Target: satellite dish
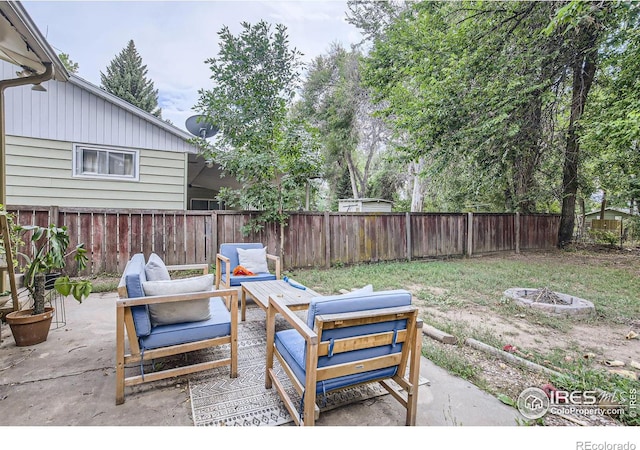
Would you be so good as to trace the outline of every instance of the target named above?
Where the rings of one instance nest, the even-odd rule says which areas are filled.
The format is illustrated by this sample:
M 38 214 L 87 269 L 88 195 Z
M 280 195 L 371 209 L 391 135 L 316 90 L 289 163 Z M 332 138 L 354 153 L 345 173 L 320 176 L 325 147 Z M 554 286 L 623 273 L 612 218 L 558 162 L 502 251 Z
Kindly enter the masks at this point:
M 195 115 L 187 118 L 185 125 L 188 131 L 195 136 L 203 138 L 203 139 L 208 138 L 216 134 L 219 129 L 215 126 L 205 121 L 205 116 L 201 115 Z

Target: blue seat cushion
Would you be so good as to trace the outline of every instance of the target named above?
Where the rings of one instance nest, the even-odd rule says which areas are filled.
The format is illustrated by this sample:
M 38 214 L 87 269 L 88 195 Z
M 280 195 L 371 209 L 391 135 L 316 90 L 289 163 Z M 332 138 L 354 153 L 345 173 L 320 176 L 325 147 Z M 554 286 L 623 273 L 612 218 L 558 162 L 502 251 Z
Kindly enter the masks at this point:
M 135 298 L 144 297 L 145 295 L 142 283 L 147 282 L 145 271 L 145 261 L 144 254 L 139 253 L 132 256 L 128 262 L 123 274 L 124 283 L 126 287 L 128 298 Z M 144 305 L 142 306 L 135 306 L 131 308 L 132 314 L 137 336 L 148 336 L 151 331 L 151 324 L 148 306 Z
M 294 329 L 290 329 L 277 332 L 275 336 L 275 345 L 277 349 L 292 370 L 297 379 L 304 385 L 306 380 L 305 359 L 306 350 L 304 338 Z M 316 382 L 316 393 L 324 393 L 358 384 L 391 377 L 397 372 L 397 366 L 385 368 L 354 374 L 347 375 L 327 380 Z M 332 363 L 338 365 L 340 360 L 353 360 L 353 355 L 349 356 L 344 356 L 354 352 L 348 352 L 337 355 L 334 355 Z M 322 367 L 330 365 L 326 356 L 319 359 L 318 367 Z M 376 352 L 370 352 L 371 356 L 376 356 L 375 353 L 380 353 L 385 354 L 389 352 L 388 346 L 377 348 L 384 350 Z M 400 346 L 396 346 L 399 352 Z M 365 356 L 362 352 L 360 357 Z
M 231 316 L 225 305 L 224 301 L 219 297 L 210 298 L 210 307 L 211 317 L 207 320 L 194 322 L 178 323 L 153 327 L 148 335 L 139 337 L 139 341 L 141 348 L 148 349 L 158 348 L 230 335 L 231 331 Z
M 276 280 L 276 276 L 274 274 L 266 273 L 259 273 L 253 276 L 244 276 L 240 275 L 236 276 L 232 275 L 230 277 L 230 286 L 240 286 L 242 282 L 263 281 Z M 221 277 L 223 283 L 226 284 L 226 274 L 223 274 Z
M 411 294 L 405 290 L 396 290 L 371 292 L 367 289 L 353 294 L 312 298 L 308 312 L 307 323 L 312 330 L 317 315 L 334 314 L 403 306 L 411 305 Z M 290 366 L 300 382 L 304 383 L 306 350 L 305 341 L 297 331 L 292 329 L 278 332 L 275 337 L 275 344 L 277 349 Z M 356 361 L 402 352 L 402 344 L 398 343 L 318 357 L 318 368 Z M 394 320 L 393 321 L 326 330 L 320 338 L 323 343 L 330 340 L 406 329 L 407 320 Z M 397 367 L 393 366 L 361 373 L 342 376 L 316 383 L 317 392 L 325 392 L 395 375 Z
M 230 262 L 230 272 L 232 273 L 235 268 L 239 265 L 239 261 L 237 249 L 239 248 L 244 249 L 260 249 L 264 248 L 264 245 L 260 243 L 228 243 L 224 244 L 221 244 L 219 253 L 225 257 L 229 258 Z
M 307 315 L 307 327 L 314 329 L 316 315 L 343 313 L 394 307 L 407 306 L 411 305 L 411 294 L 405 290 L 388 290 L 390 291 L 366 292 L 361 292 L 355 295 L 351 294 L 320 297 L 313 298 L 310 303 Z M 406 327 L 406 321 L 399 321 L 405 323 L 404 325 L 393 323 L 382 323 L 367 325 L 345 329 L 339 329 L 326 331 L 323 336 L 323 340 L 327 340 L 331 338 L 339 338 L 345 336 L 362 334 L 374 332 L 381 332 Z M 357 331 L 362 328 L 362 332 Z

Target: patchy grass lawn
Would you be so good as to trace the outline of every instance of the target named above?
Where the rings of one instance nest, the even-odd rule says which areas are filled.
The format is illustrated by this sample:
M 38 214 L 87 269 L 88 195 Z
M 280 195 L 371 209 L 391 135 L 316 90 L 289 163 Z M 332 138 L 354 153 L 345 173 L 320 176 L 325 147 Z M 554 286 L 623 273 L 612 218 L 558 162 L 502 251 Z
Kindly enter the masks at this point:
M 323 270 L 297 270 L 289 272 L 290 276 L 323 294 L 336 293 L 341 289 L 351 289 L 372 283 L 375 290 L 404 288 L 410 290 L 427 305 L 443 307 L 463 307 L 467 304 L 477 304 L 496 308 L 503 304 L 503 291 L 513 287 L 548 288 L 592 301 L 596 307 L 597 319 L 623 323 L 631 319 L 640 317 L 640 284 L 637 279 L 640 274 L 640 264 L 637 257 L 618 260 L 614 258 L 596 258 L 584 253 L 567 253 L 559 252 L 484 257 L 438 261 L 395 262 L 361 265 Z

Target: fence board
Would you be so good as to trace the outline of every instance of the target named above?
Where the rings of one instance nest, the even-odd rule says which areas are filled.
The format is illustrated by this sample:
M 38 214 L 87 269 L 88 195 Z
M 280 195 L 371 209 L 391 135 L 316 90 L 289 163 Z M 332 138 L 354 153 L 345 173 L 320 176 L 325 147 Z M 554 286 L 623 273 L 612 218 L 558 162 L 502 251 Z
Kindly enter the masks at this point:
M 70 244 L 69 248 L 73 248 L 80 243 L 84 243 L 84 246 L 87 251 L 87 255 L 90 261 L 87 261 L 86 268 L 81 273 L 84 275 L 93 273 L 97 273 L 93 267 L 92 251 L 93 245 L 93 239 L 94 231 L 92 225 L 92 213 L 78 213 L 78 222 L 79 230 L 75 242 L 73 237 L 70 233 Z M 71 270 L 74 274 L 77 271 L 71 268 Z
M 241 228 L 256 216 L 256 212 L 241 212 L 122 210 L 78 208 L 43 208 L 26 206 L 9 208 L 16 216 L 16 223 L 24 225 L 33 224 L 48 226 L 51 215 L 56 215 L 56 222 L 69 228 L 72 244 L 84 241 L 92 261 L 82 275 L 105 273 L 122 273 L 127 262 L 134 253 L 143 252 L 147 258 L 154 251 L 169 264 L 214 263 L 219 244 L 229 242 L 263 242 L 269 253 L 280 254 L 280 230 L 275 224 L 267 224 L 262 231 L 243 235 Z M 461 256 L 467 253 L 467 214 L 452 213 L 321 213 L 304 212 L 291 214 L 284 232 L 283 255 L 283 268 L 288 269 L 302 267 L 327 267 L 327 258 L 331 265 L 406 259 L 408 247 L 413 259 L 453 256 Z M 473 215 L 472 233 L 473 239 L 473 254 L 515 250 L 515 216 L 511 214 L 477 214 Z M 537 215 L 520 215 L 520 249 L 543 249 L 555 247 L 560 218 L 556 215 L 541 214 Z M 70 263 L 68 273 L 75 275 L 75 267 Z M 28 254 L 29 249 L 25 247 L 19 250 Z
M 143 240 L 142 229 L 142 215 L 140 214 L 132 213 L 130 216 L 130 229 L 131 227 L 130 236 L 130 254 L 132 255 L 143 252 L 142 238 Z
M 92 260 L 92 269 L 93 273 L 105 273 L 105 260 L 106 256 L 105 249 L 105 215 L 100 213 L 96 213 L 92 215 L 92 220 L 91 229 L 93 234 L 90 247 L 87 247 L 89 255 Z M 133 234 L 133 227 L 132 229 L 132 236 Z

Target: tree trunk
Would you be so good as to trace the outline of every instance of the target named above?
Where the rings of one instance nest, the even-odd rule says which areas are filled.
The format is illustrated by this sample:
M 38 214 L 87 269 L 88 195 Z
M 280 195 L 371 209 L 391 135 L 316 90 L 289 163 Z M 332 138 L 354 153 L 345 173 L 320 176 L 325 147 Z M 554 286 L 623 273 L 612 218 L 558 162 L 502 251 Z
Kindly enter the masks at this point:
M 604 220 L 605 216 L 606 202 L 606 191 L 603 191 L 603 194 L 601 204 L 599 219 L 602 220 Z
M 346 152 L 345 153 L 346 160 L 349 173 L 351 185 L 353 194 L 353 198 L 356 199 L 360 198 L 360 194 L 358 190 L 357 176 L 356 172 L 356 168 L 351 157 L 350 153 Z
M 572 241 L 575 222 L 575 211 L 576 197 L 579 185 L 578 180 L 579 155 L 578 124 L 584 110 L 588 94 L 592 84 L 596 69 L 597 50 L 596 45 L 597 34 L 595 28 L 586 28 L 583 32 L 585 37 L 583 46 L 576 56 L 573 66 L 572 101 L 566 146 L 563 173 L 563 192 L 561 218 L 558 236 L 558 246 L 562 248 Z
M 425 161 L 421 158 L 418 162 L 411 164 L 411 168 L 413 177 L 413 186 L 411 204 L 411 212 L 422 212 L 424 203 L 424 194 L 423 181 L 421 177 L 421 172 Z
M 581 196 L 579 200 L 580 213 L 579 228 L 579 235 L 580 237 L 584 236 L 585 230 L 586 212 L 585 201 L 584 197 Z
M 44 313 L 45 301 L 45 284 L 46 278 L 44 273 L 39 272 L 34 275 L 34 285 L 33 298 L 34 302 L 33 313 L 35 315 Z

